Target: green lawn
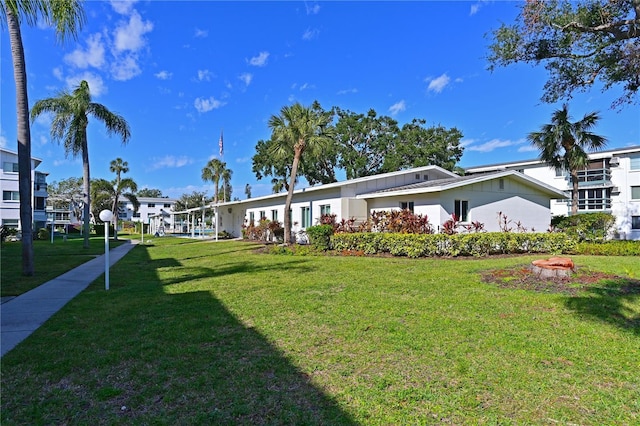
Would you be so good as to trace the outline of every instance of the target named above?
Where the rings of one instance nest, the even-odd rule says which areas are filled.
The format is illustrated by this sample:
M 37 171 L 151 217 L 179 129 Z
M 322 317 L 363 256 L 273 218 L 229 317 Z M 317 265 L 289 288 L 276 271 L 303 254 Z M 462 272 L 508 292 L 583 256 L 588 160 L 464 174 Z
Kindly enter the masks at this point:
M 2 242 L 0 261 L 0 296 L 17 296 L 42 284 L 99 255 L 104 254 L 105 248 L 104 237 L 92 237 L 89 241 L 91 246 L 87 249 L 83 248 L 83 237 L 78 235 L 69 237 L 67 241 L 63 241 L 61 237 L 56 236 L 53 243 L 49 240 L 45 241 L 39 240 L 34 241 L 34 266 L 35 272 L 34 276 L 28 277 L 22 275 L 21 242 Z M 123 242 L 110 240 L 111 249 Z
M 503 288 L 480 281 L 482 271 L 526 264 L 536 257 L 505 257 L 489 259 L 425 259 L 265 255 L 253 253 L 256 246 L 241 242 L 207 242 L 156 237 L 149 245 L 136 247 L 111 270 L 111 291 L 105 292 L 99 279 L 1 361 L 2 424 L 167 424 L 374 424 L 485 424 L 640 425 L 640 293 L 616 291 L 614 284 L 599 285 L 573 296 Z M 640 277 L 638 258 L 573 256 L 577 266 L 627 276 Z

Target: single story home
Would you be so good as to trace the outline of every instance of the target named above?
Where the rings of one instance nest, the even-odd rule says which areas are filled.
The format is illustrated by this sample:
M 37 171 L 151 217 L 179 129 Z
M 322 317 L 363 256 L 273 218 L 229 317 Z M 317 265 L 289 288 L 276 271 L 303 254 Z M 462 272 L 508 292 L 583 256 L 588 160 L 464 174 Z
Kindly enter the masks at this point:
M 373 212 L 408 209 L 417 214 L 426 215 L 434 228 L 438 231 L 454 213 L 464 225 L 476 221 L 483 223 L 485 231 L 500 231 L 500 220 L 506 217 L 515 229 L 518 222 L 529 231 L 546 231 L 551 224 L 550 200 L 567 197 L 562 191 L 517 171 L 512 170 L 465 176 L 460 176 L 437 166 L 426 166 L 299 189 L 294 192 L 290 213 L 292 218 L 292 232 L 297 233 L 317 224 L 322 214 L 335 214 L 338 221 L 353 218 L 358 222 L 366 221 Z M 211 205 L 206 207 L 217 212 L 216 230 L 225 231 L 235 236 L 241 236 L 242 226 L 251 222 L 256 223 L 263 218 L 283 223 L 286 192 L 260 197 Z

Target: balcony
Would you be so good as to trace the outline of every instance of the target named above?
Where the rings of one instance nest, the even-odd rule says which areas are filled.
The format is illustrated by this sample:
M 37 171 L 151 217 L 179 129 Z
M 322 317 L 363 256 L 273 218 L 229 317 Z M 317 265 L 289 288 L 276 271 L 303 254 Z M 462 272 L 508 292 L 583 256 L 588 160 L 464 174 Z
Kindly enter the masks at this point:
M 592 169 L 582 170 L 578 172 L 578 184 L 580 188 L 612 187 L 613 185 L 611 181 L 611 172 L 609 168 L 600 168 L 598 169 Z

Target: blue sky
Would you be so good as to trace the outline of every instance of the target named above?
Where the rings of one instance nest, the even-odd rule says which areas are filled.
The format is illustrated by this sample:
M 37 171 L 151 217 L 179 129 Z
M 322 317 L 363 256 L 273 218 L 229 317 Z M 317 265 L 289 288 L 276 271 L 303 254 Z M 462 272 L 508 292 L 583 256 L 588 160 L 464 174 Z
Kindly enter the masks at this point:
M 250 167 L 257 141 L 271 137 L 267 119 L 295 101 L 308 106 L 317 99 L 326 110 L 336 106 L 362 114 L 372 108 L 380 115 L 389 115 L 402 124 L 419 117 L 429 124 L 458 128 L 463 134 L 464 153 L 461 167 L 536 158 L 525 136 L 547 122 L 560 104 L 543 104 L 539 101 L 547 75 L 542 66 L 518 65 L 487 72 L 488 33 L 502 22 L 512 23 L 519 10 L 515 2 L 492 1 L 392 2 L 275 2 L 151 1 L 126 2 L 86 1 L 85 5 L 88 21 L 77 41 L 58 44 L 51 29 L 23 27 L 30 104 L 73 87 L 82 79 L 88 80 L 94 100 L 125 117 L 132 128 L 131 142 L 124 147 L 117 138 L 108 138 L 102 125 L 92 120 L 89 126 L 89 150 L 92 177 L 112 179 L 108 163 L 119 156 L 129 163 L 129 175 L 142 187 L 156 188 L 172 198 L 197 190 L 213 194 L 212 185 L 201 181 L 201 170 L 210 158 L 219 157 L 218 142 L 224 132 L 224 160 L 233 172 L 233 195 L 245 199 L 244 186 L 250 183 L 253 197 L 271 193 L 270 178 L 257 181 Z M 609 106 L 620 93 L 616 88 L 604 94 L 595 90 L 575 96 L 568 105 L 575 120 L 592 111 L 601 111 L 602 121 L 595 131 L 609 138 L 611 148 L 640 144 L 640 118 L 637 105 L 614 111 Z M 49 173 L 49 182 L 82 175 L 81 159 L 67 158 L 62 147 L 49 139 L 50 117 L 44 116 L 32 125 L 32 154 L 44 161 L 38 169 Z M 3 28 L 0 53 L 1 105 L 0 145 L 16 151 L 15 90 L 8 37 Z

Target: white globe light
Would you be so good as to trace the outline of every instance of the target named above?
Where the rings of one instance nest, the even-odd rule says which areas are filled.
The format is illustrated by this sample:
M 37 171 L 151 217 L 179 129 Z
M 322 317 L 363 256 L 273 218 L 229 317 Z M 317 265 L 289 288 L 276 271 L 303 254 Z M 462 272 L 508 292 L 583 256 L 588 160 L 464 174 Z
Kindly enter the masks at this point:
M 99 218 L 104 222 L 109 222 L 111 221 L 113 217 L 113 213 L 109 210 L 105 210 L 107 209 L 100 211 Z

